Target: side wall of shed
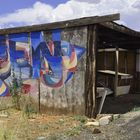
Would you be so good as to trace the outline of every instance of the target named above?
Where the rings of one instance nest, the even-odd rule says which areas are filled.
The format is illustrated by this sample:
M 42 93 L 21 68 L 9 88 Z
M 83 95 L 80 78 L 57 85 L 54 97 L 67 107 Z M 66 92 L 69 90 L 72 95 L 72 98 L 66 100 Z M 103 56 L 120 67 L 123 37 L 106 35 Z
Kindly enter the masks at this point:
M 25 106 L 32 104 L 32 107 L 34 107 L 34 110 L 38 111 L 39 104 L 39 85 L 40 87 L 40 102 L 41 106 L 40 111 L 43 112 L 58 114 L 58 113 L 65 114 L 71 113 L 78 114 L 85 114 L 85 82 L 86 60 L 86 51 L 82 54 L 79 53 L 77 48 L 76 54 L 80 54 L 74 62 L 73 59 L 72 52 L 68 63 L 68 69 L 64 67 L 62 69 L 63 84 L 59 85 L 55 83 L 56 79 L 53 84 L 52 82 L 53 78 L 59 78 L 60 71 L 61 67 L 55 70 L 51 67 L 55 67 L 55 62 L 47 67 L 46 70 L 42 69 L 42 60 L 45 55 L 47 59 L 51 60 L 56 58 L 56 61 L 62 59 L 62 64 L 64 63 L 63 61 L 64 55 L 62 51 L 62 41 L 65 48 L 65 43 L 73 47 L 71 48 L 78 47 L 80 52 L 81 47 L 87 49 L 87 26 L 82 27 L 78 27 L 62 29 L 58 29 L 60 34 L 59 35 L 57 29 L 54 37 L 52 31 L 53 30 L 46 31 L 42 31 L 44 36 L 46 44 L 47 44 L 53 41 L 54 46 L 49 45 L 49 50 L 52 54 L 44 55 L 42 50 L 46 51 L 46 46 L 42 46 L 42 41 L 40 37 L 40 32 L 23 33 L 17 34 L 12 34 L 8 35 L 8 40 L 4 34 L 3 38 L 0 41 L 4 43 L 6 49 L 9 54 L 11 59 L 9 63 L 11 63 L 11 69 L 10 67 L 8 73 L 2 70 L 5 70 L 5 65 L 0 72 L 5 72 L 4 73 L 5 77 L 3 78 L 3 73 L 0 76 L 0 80 L 2 77 L 3 79 L 2 82 L 7 84 L 9 86 L 14 85 L 13 80 L 16 80 L 19 88 L 19 90 L 26 92 L 26 94 L 21 93 L 23 97 L 20 101 L 21 103 L 21 107 L 25 108 Z M 0 108 L 1 109 L 7 108 L 7 105 L 10 106 L 12 97 L 7 96 L 8 92 L 4 95 L 3 91 L 0 95 L 5 97 L 1 97 L 0 102 L 1 103 Z M 25 53 L 23 50 L 24 46 L 29 48 L 27 50 L 31 58 L 27 60 L 28 64 L 21 67 L 20 68 L 18 58 L 22 59 L 21 63 L 28 57 L 22 58 L 21 52 Z M 41 77 L 41 73 L 48 72 L 48 69 L 50 69 L 52 73 L 48 73 L 46 76 L 47 80 L 43 84 Z M 69 72 L 72 72 L 73 76 L 69 78 L 68 82 L 65 83 Z M 9 39 L 9 46 L 6 45 L 6 43 Z M 23 45 L 21 50 L 20 45 Z M 52 79 L 49 82 L 49 78 Z M 40 80 L 40 86 L 39 83 L 39 78 Z M 9 100 L 7 103 L 7 98 Z M 56 40 L 59 38 L 59 41 Z M 18 51 L 20 52 L 18 55 Z M 44 76 L 45 79 L 45 73 Z

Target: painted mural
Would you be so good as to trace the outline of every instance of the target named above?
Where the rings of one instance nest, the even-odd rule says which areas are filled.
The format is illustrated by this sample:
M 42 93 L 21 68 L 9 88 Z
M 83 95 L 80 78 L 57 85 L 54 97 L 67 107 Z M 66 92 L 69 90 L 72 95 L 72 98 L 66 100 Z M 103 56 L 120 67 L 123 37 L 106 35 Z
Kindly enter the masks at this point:
M 41 82 L 45 85 L 52 88 L 59 88 L 63 86 L 65 84 L 73 77 L 73 75 L 77 70 L 77 68 L 78 62 L 85 52 L 85 48 L 84 47 L 78 46 L 67 41 L 61 39 L 61 30 L 57 29 L 51 31 L 51 38 L 47 41 L 44 35 L 44 32 L 34 32 L 28 33 L 12 34 L 5 36 L 0 36 L 0 96 L 8 96 L 9 94 L 9 87 L 14 83 L 21 87 L 23 92 L 26 93 L 30 92 L 31 85 L 32 86 L 34 86 L 32 80 L 36 80 L 40 79 Z

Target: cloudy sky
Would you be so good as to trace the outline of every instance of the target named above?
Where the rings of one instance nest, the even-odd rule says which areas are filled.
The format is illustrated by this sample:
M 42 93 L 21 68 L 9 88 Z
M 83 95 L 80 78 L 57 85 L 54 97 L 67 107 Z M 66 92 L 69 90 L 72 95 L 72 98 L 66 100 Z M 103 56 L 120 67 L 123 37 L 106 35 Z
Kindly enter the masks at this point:
M 129 27 L 136 30 L 140 31 L 140 0 L 3 0 L 0 5 L 0 28 L 6 28 L 13 27 L 30 25 L 44 23 L 48 23 L 58 21 L 60 21 L 82 17 L 90 16 L 103 15 L 117 13 L 119 12 L 121 15 L 121 19 L 118 23 L 126 25 Z

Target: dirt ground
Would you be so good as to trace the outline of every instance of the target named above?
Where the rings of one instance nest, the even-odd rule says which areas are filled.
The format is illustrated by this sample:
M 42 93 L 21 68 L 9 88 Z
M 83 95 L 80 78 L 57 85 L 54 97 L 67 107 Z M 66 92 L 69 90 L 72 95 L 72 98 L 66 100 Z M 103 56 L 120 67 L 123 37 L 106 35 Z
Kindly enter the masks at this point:
M 139 95 L 135 96 L 129 95 L 129 97 L 125 95 L 125 98 L 121 97 L 116 98 L 108 97 L 106 101 L 103 109 L 103 113 L 117 113 L 121 114 L 119 118 L 115 119 L 110 123 L 108 125 L 102 126 L 85 126 L 85 124 L 90 120 L 84 116 L 68 116 L 62 115 L 57 116 L 44 114 L 28 113 L 23 111 L 19 111 L 14 109 L 10 109 L 2 111 L 0 111 L 0 140 L 139 140 L 140 138 L 140 110 Z M 99 131 L 95 132 L 95 129 Z
M 85 124 L 88 120 L 89 119 L 83 116 L 54 116 L 42 115 L 32 114 L 29 119 L 23 112 L 12 109 L 11 109 L 4 112 L 1 112 L 0 123 L 0 140 L 133 140 L 139 140 L 140 138 L 140 111 L 133 111 L 122 115 L 117 119 L 113 121 L 109 124 L 105 126 L 100 126 L 96 127 L 92 126 L 85 126 Z M 95 133 L 93 132 L 95 128 L 101 131 L 97 134 L 93 134 Z

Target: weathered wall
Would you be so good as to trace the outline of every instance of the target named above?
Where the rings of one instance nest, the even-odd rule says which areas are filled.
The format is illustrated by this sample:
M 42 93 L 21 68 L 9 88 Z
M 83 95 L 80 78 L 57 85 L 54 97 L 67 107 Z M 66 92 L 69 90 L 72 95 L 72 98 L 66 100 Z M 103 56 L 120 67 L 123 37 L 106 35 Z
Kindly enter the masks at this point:
M 2 50 L 0 53 L 0 59 L 8 57 L 4 63 L 3 60 L 0 64 L 0 81 L 1 79 L 0 90 L 4 84 L 4 90 L 0 91 L 0 96 L 7 96 L 10 91 L 10 87 L 17 84 L 18 90 L 26 93 L 25 97 L 29 98 L 31 96 L 35 105 L 36 110 L 38 110 L 38 95 L 39 91 L 38 84 L 39 86 L 38 79 L 40 79 L 41 110 L 42 112 L 61 113 L 71 113 L 84 114 L 85 103 L 84 102 L 84 94 L 86 59 L 86 52 L 82 54 L 82 48 L 86 48 L 87 42 L 87 27 L 79 27 L 75 28 L 71 28 L 60 30 L 59 29 L 47 31 L 16 34 L 8 35 L 8 39 L 5 35 L 0 38 L 0 46 Z M 4 97 L 2 100 L 2 104 L 6 107 L 7 102 L 8 97 Z M 71 49 L 70 56 L 67 56 L 67 53 L 64 48 Z M 64 62 L 67 58 L 71 61 L 65 66 Z M 68 78 L 68 73 L 71 72 L 73 77 Z M 69 46 L 63 46 L 62 49 L 63 41 Z M 48 61 L 46 66 L 45 59 Z M 61 76 L 64 81 L 61 82 Z M 76 59 L 74 55 L 78 55 Z M 58 66 L 58 60 L 62 60 L 60 61 Z M 40 37 L 42 34 L 43 33 L 43 37 Z M 4 108 L 1 105 L 0 108 Z M 66 53 L 66 56 L 63 54 Z M 60 82 L 56 82 L 59 80 Z
M 41 111 L 45 112 L 56 113 L 69 113 L 84 114 L 85 110 L 84 112 L 85 107 L 84 98 L 85 73 L 86 63 L 86 53 L 85 53 L 78 63 L 78 67 L 72 79 L 67 83 L 60 88 L 54 88 L 46 87 L 45 85 L 41 84 Z M 82 47 L 86 47 L 87 43 L 87 28 L 85 27 L 81 27 L 83 28 L 77 28 L 65 29 L 63 30 L 61 35 L 61 39 L 69 42 L 72 44 L 77 45 Z M 38 102 L 38 97 L 37 92 L 35 97 L 35 94 L 32 94 L 32 96 L 35 100 L 37 104 Z M 46 35 L 47 41 L 51 38 L 51 34 L 50 32 L 46 32 Z

